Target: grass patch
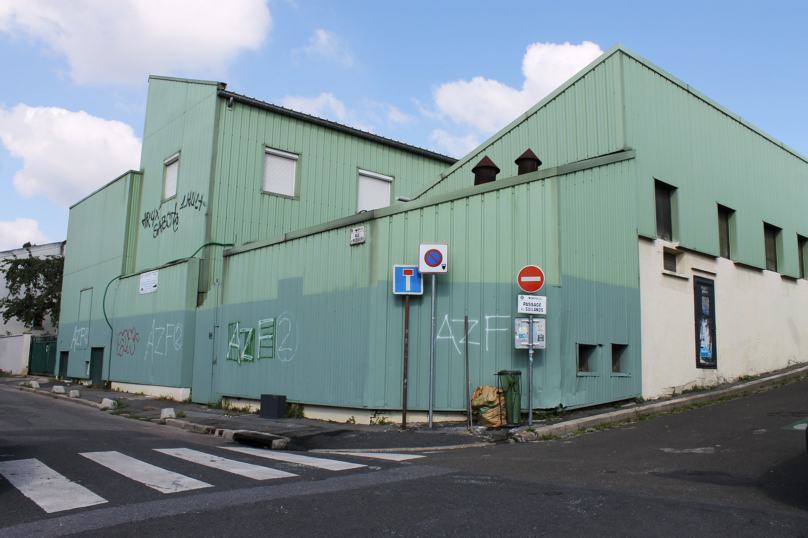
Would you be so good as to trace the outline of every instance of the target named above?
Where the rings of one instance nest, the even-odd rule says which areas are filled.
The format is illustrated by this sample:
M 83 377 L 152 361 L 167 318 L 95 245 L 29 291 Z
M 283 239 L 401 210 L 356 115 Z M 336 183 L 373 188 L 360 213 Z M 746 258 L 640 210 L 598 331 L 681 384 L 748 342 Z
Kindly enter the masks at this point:
M 0 377 L 9 377 L 13 375 L 10 371 L 8 372 L 1 370 L 0 371 Z
M 187 416 L 185 412 L 181 410 L 175 413 L 176 418 L 186 418 Z
M 378 413 L 379 412 L 375 412 L 371 415 L 370 422 L 371 425 L 389 425 L 394 423 L 386 416 Z
M 130 406 L 126 403 L 120 398 L 114 398 L 113 400 L 115 403 L 115 409 L 123 409 L 128 407 Z
M 156 399 L 160 401 L 168 401 L 178 403 L 180 402 L 173 397 L 168 395 L 161 395 L 156 398 Z
M 289 418 L 300 419 L 305 418 L 304 408 L 302 404 L 292 403 L 287 402 L 285 412 L 284 418 Z
M 207 403 L 207 408 L 211 409 L 232 410 L 232 405 L 227 401 L 222 399 L 217 402 L 211 402 Z

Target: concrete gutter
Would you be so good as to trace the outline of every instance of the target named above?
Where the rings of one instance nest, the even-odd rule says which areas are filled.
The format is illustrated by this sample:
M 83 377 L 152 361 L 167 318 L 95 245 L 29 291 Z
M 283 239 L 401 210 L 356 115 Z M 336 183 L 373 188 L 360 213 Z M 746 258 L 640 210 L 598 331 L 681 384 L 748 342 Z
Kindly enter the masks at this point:
M 808 372 L 808 365 L 785 373 L 775 375 L 755 380 L 730 387 L 690 396 L 681 397 L 636 408 L 624 409 L 562 422 L 546 426 L 536 427 L 535 435 L 537 439 L 548 436 L 559 437 L 568 436 L 581 430 L 607 424 L 615 424 L 642 416 L 653 415 L 691 406 L 696 404 L 714 401 L 729 396 L 733 396 L 755 391 L 759 389 L 798 377 Z M 523 439 L 532 441 L 534 439 Z
M 308 450 L 308 452 L 319 453 L 342 453 L 346 452 L 365 453 L 387 453 L 414 452 L 461 449 L 470 448 L 478 448 L 492 446 L 499 444 L 494 442 L 483 442 L 481 443 L 475 443 L 455 445 L 424 447 L 405 447 L 391 448 L 369 449 L 354 449 L 350 448 L 336 449 L 314 449 Z

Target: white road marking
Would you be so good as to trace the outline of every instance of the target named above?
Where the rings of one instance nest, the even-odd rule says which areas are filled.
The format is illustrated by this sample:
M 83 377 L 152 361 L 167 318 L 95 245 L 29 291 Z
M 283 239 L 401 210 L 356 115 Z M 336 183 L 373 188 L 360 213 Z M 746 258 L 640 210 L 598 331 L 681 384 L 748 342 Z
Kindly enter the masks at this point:
M 317 458 L 302 455 L 257 448 L 239 447 L 228 447 L 222 446 L 221 448 L 247 454 L 270 459 L 298 464 L 333 471 L 338 471 L 365 467 L 365 465 L 327 459 Z
M 86 488 L 72 481 L 35 459 L 25 459 L 10 461 L 0 462 L 0 473 L 24 495 L 33 501 L 48 513 L 52 513 L 105 503 L 108 501 Z
M 421 455 L 388 453 L 377 453 L 355 452 L 330 452 L 330 454 L 337 454 L 361 457 L 365 457 L 385 460 L 394 461 L 402 461 L 426 457 Z
M 212 485 L 144 462 L 116 451 L 80 453 L 85 457 L 113 471 L 163 493 L 170 493 L 212 487 Z
M 182 448 L 175 449 L 155 449 L 156 451 L 188 461 L 216 469 L 258 480 L 263 480 L 279 478 L 293 477 L 298 475 L 266 467 L 232 460 L 208 454 L 194 450 Z

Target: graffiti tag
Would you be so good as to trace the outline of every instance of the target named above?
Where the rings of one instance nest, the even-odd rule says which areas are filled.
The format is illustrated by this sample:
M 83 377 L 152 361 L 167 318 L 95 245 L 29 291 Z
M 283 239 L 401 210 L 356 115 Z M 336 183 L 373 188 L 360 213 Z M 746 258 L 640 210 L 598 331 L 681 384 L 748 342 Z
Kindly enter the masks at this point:
M 120 358 L 123 354 L 134 355 L 137 341 L 139 343 L 139 335 L 135 327 L 122 331 L 118 334 L 117 345 L 117 354 Z
M 167 357 L 173 348 L 175 353 L 182 349 L 183 339 L 183 323 L 173 324 L 169 323 L 164 326 L 157 326 L 153 319 L 152 328 L 148 340 L 144 356 L 144 360 L 150 359 L 153 363 L 155 354 Z M 169 347 L 169 340 L 171 340 L 171 344 Z
M 89 332 L 89 327 L 76 327 L 74 330 L 74 334 L 72 340 L 71 349 L 86 349 L 89 344 L 88 340 Z

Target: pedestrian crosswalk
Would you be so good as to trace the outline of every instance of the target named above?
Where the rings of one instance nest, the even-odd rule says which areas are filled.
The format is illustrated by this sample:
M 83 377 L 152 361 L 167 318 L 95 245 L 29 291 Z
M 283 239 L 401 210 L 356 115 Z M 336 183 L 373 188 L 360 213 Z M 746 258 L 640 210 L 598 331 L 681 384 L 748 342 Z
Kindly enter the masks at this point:
M 221 446 L 233 454 L 233 458 L 254 456 L 288 465 L 294 473 L 267 466 L 228 458 L 189 448 L 154 448 L 155 452 L 192 464 L 259 481 L 299 477 L 298 473 L 305 473 L 307 468 L 335 472 L 369 468 L 365 464 L 333 459 L 332 456 L 373 458 L 397 462 L 423 457 L 419 455 L 406 454 L 352 452 L 341 452 L 319 453 L 317 457 L 295 453 L 240 446 Z M 36 458 L 0 461 L 0 474 L 23 495 L 35 503 L 48 514 L 97 505 L 110 502 L 89 488 L 70 479 Z M 214 480 L 203 476 L 209 483 L 168 469 L 171 465 L 171 460 L 161 459 L 158 466 L 118 451 L 79 452 L 83 457 L 121 476 L 164 494 L 169 494 L 215 487 Z M 75 476 L 73 469 L 59 469 Z

